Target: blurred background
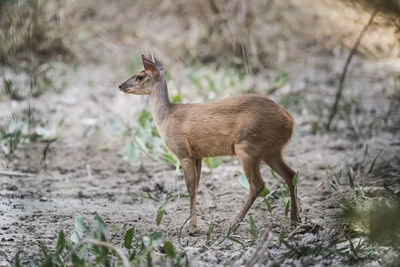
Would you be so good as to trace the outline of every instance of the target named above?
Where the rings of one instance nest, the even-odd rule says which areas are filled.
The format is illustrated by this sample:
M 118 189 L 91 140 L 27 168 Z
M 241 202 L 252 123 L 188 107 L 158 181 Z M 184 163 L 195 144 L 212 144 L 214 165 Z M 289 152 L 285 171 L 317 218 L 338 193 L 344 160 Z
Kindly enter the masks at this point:
M 129 226 L 134 226 L 141 236 L 159 229 L 169 238 L 177 251 L 182 250 L 193 265 L 247 264 L 244 254 L 259 263 L 275 261 L 285 264 L 338 264 L 399 262 L 400 225 L 396 223 L 387 227 L 391 230 L 383 233 L 375 226 L 384 223 L 380 219 L 399 222 L 400 172 L 400 2 L 396 0 L 324 0 L 320 1 L 302 0 L 231 1 L 219 0 L 82 1 L 68 0 L 1 0 L 0 5 L 0 159 L 1 199 L 0 234 L 3 263 L 15 262 L 15 252 L 25 247 L 21 256 L 26 262 L 33 258 L 40 262 L 39 241 L 51 247 L 61 227 L 68 233 L 73 232 L 74 216 L 80 213 L 86 221 L 96 211 L 102 215 L 116 241 Z M 246 93 L 258 93 L 269 97 L 287 109 L 295 119 L 296 127 L 293 139 L 287 148 L 288 162 L 300 172 L 299 197 L 306 222 L 321 226 L 329 240 L 317 235 L 310 239 L 283 234 L 278 228 L 290 229 L 279 218 L 284 218 L 289 199 L 282 183 L 264 166 L 264 179 L 271 192 L 253 211 L 253 216 L 239 234 L 239 238 L 255 239 L 251 246 L 243 240 L 232 248 L 212 247 L 206 237 L 211 225 L 223 232 L 247 193 L 239 164 L 234 158 L 205 159 L 198 211 L 206 215 L 199 222 L 207 257 L 200 257 L 199 245 L 182 246 L 178 232 L 188 211 L 188 199 L 179 200 L 182 194 L 187 194 L 177 160 L 165 147 L 152 121 L 147 97 L 121 94 L 118 85 L 142 69 L 141 54 L 153 53 L 165 64 L 171 101 L 176 103 L 205 102 Z M 262 246 L 264 231 L 269 231 L 270 255 L 259 256 L 251 247 Z M 163 252 L 150 245 L 154 257 L 163 262 Z M 153 220 L 162 206 L 161 213 L 162 223 Z M 338 90 L 342 90 L 336 108 L 333 107 Z M 319 248 L 329 252 L 334 245 L 333 253 L 321 255 Z M 387 211 L 377 217 L 375 209 Z M 387 242 L 388 232 L 395 238 Z M 217 213 L 211 218 L 210 207 Z

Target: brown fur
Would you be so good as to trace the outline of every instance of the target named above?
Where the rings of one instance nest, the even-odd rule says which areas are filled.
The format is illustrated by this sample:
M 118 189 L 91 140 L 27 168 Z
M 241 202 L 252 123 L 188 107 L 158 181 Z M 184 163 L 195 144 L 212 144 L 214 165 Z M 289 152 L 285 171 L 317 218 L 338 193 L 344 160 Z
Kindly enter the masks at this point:
M 121 85 L 120 89 L 126 93 L 150 95 L 152 114 L 160 134 L 166 145 L 179 159 L 184 172 L 186 183 L 190 196 L 190 211 L 191 221 L 189 227 L 190 232 L 194 232 L 196 223 L 196 215 L 195 211 L 197 191 L 201 172 L 201 166 L 202 158 L 207 157 L 235 155 L 239 158 L 250 186 L 250 193 L 247 201 L 232 227 L 234 231 L 243 219 L 264 185 L 259 170 L 260 161 L 264 161 L 285 180 L 289 187 L 291 195 L 291 220 L 299 222 L 296 191 L 291 180 L 296 173 L 284 162 L 281 151 L 291 138 L 293 130 L 293 119 L 287 111 L 268 98 L 254 94 L 248 94 L 208 103 L 188 104 L 174 104 L 169 101 L 168 92 L 165 77 L 165 69 L 159 60 L 152 61 L 142 56 L 145 71 L 140 72 Z

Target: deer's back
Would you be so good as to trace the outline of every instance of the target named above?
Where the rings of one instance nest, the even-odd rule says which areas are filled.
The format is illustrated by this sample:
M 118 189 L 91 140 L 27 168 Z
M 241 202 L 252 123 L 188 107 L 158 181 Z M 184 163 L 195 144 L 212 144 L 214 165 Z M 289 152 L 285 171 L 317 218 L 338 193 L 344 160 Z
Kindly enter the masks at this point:
M 180 146 L 181 150 L 185 145 L 195 157 L 201 157 L 225 155 L 234 155 L 234 144 L 246 141 L 256 145 L 261 148 L 268 147 L 275 144 L 275 146 L 284 146 L 291 137 L 293 128 L 293 119 L 287 111 L 271 100 L 263 96 L 251 94 L 229 98 L 213 102 L 194 104 L 179 104 L 175 105 L 168 120 L 166 144 L 173 150 Z M 168 140 L 179 140 L 180 144 L 168 144 Z

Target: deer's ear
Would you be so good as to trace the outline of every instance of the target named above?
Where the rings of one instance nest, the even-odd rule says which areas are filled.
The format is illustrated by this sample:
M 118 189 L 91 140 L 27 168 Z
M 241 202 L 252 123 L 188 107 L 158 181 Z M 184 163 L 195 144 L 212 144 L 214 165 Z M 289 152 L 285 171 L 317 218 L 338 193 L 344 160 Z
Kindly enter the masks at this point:
M 147 74 L 157 80 L 160 78 L 160 71 L 157 67 L 155 63 L 154 63 L 149 59 L 147 59 L 143 54 L 142 56 L 142 60 L 143 64 L 146 74 Z
M 154 56 L 156 66 L 161 70 L 164 70 L 165 72 L 165 68 L 164 65 L 159 59 Z

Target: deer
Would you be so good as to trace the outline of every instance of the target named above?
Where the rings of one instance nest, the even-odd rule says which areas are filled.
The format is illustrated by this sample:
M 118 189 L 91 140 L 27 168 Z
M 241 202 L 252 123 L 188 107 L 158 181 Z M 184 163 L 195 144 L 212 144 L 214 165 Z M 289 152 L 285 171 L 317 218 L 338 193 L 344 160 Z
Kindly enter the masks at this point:
M 281 176 L 289 187 L 291 202 L 290 216 L 292 223 L 300 222 L 297 201 L 297 188 L 292 181 L 296 173 L 284 160 L 282 150 L 290 140 L 292 136 L 294 125 L 293 117 L 285 109 L 275 102 L 264 96 L 256 94 L 245 94 L 211 102 L 203 103 L 172 103 L 169 98 L 164 64 L 152 54 L 150 59 L 143 55 L 141 57 L 144 69 L 121 84 L 119 88 L 124 94 L 149 95 L 151 112 L 156 126 L 166 146 L 179 160 L 183 173 L 190 199 L 190 220 L 187 232 L 191 235 L 195 234 L 197 221 L 196 212 L 196 205 L 203 158 L 221 156 L 236 156 L 239 160 L 249 184 L 249 195 L 244 205 L 231 226 L 230 231 L 235 232 L 264 186 L 260 171 L 260 163 L 265 162 L 270 168 Z

